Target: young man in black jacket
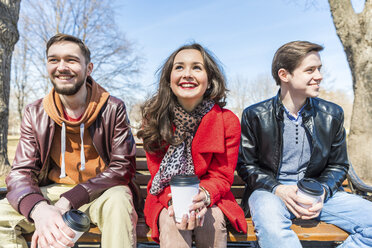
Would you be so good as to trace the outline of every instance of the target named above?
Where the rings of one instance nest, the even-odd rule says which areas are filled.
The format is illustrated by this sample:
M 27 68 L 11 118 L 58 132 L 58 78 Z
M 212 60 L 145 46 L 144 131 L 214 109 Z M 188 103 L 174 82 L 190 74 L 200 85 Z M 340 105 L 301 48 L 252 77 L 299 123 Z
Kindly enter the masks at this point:
M 272 74 L 276 82 L 280 87 L 278 94 L 274 97 L 246 108 L 242 117 L 242 135 L 237 168 L 238 173 L 247 184 L 243 203 L 246 211 L 250 210 L 257 234 L 259 243 L 262 248 L 270 247 L 301 247 L 300 240 L 290 228 L 293 218 L 310 219 L 316 218 L 336 225 L 350 233 L 350 237 L 339 247 L 372 247 L 372 203 L 355 195 L 349 194 L 343 191 L 341 185 L 345 178 L 349 167 L 346 144 L 346 134 L 343 126 L 344 116 L 342 108 L 335 104 L 318 98 L 320 84 L 322 77 L 320 70 L 322 65 L 319 53 L 324 48 L 316 44 L 304 41 L 295 41 L 286 44 L 279 48 L 273 59 L 272 68 Z M 303 178 L 311 178 L 318 182 L 321 195 L 316 203 L 297 195 L 298 188 L 296 183 Z

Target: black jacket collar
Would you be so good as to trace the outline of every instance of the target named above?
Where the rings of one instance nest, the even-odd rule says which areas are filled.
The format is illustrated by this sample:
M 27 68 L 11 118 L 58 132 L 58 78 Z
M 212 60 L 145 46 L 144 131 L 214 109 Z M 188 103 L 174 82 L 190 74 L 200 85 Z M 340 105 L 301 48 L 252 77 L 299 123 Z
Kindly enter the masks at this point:
M 273 104 L 274 106 L 274 110 L 275 114 L 278 119 L 283 120 L 284 106 L 280 98 L 281 89 L 280 91 L 280 88 L 277 94 L 274 98 Z M 307 98 L 304 109 L 303 108 L 302 114 L 301 114 L 304 119 L 308 119 L 310 116 L 314 116 L 315 112 L 314 110 L 314 106 L 313 99 L 311 98 Z

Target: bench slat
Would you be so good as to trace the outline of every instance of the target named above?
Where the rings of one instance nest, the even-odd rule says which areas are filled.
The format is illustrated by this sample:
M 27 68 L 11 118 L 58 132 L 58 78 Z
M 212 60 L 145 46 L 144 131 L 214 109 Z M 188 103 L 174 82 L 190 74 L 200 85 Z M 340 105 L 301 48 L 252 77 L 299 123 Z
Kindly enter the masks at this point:
M 149 242 L 153 241 L 151 238 L 151 232 L 150 228 L 146 225 L 144 218 L 139 218 L 138 221 L 136 229 L 137 237 L 137 242 Z M 101 233 L 98 227 L 94 226 L 92 227 L 91 227 L 89 231 L 85 233 L 79 238 L 78 242 L 84 243 L 84 242 L 88 243 L 89 242 L 101 242 Z M 32 236 L 32 234 L 25 234 L 24 236 L 27 242 L 31 242 Z
M 144 172 L 141 171 L 136 173 L 136 177 L 135 180 L 137 184 L 141 186 L 142 185 L 147 186 L 148 181 L 151 179 L 151 176 L 149 172 L 148 171 Z M 233 186 L 237 188 L 236 186 L 242 186 L 240 187 L 244 192 L 244 188 L 245 184 L 242 180 L 238 175 L 235 175 L 234 177 L 234 181 Z M 241 194 L 243 194 L 239 192 L 239 196 Z
M 241 186 L 245 186 L 245 182 L 242 180 L 240 176 L 239 177 L 235 171 L 233 185 L 237 186 L 237 185 Z
M 138 158 L 136 161 L 136 170 L 138 171 L 142 170 L 146 170 L 146 171 L 148 170 L 147 163 L 145 159 L 142 160 L 142 159 L 139 160 Z
M 136 185 L 143 186 L 147 186 L 148 181 L 150 180 L 151 176 L 148 172 L 148 174 L 136 173 L 135 179 L 134 181 L 138 184 Z
M 245 189 L 238 189 L 232 188 L 231 190 L 233 194 L 238 202 L 238 204 L 241 200 L 243 195 L 243 190 Z M 140 189 L 140 191 L 144 199 L 147 197 L 147 188 L 143 186 L 141 186 Z
M 235 198 L 239 199 L 243 198 L 244 192 L 244 188 L 240 186 L 237 187 L 233 185 L 233 188 L 232 186 L 231 191 L 235 197 Z
M 349 236 L 346 232 L 340 229 L 333 225 L 322 222 L 312 221 L 313 220 L 307 221 L 295 220 L 290 228 L 296 232 L 300 240 L 305 241 L 343 241 Z M 254 229 L 251 218 L 247 218 L 248 232 L 247 234 L 239 233 L 234 230 L 231 226 L 228 226 L 228 233 L 227 237 L 229 242 L 257 241 L 257 238 L 254 232 Z M 137 226 L 137 242 L 152 242 L 151 236 L 151 232 L 150 228 L 146 225 L 143 218 L 139 218 Z M 80 242 L 101 242 L 101 234 L 100 230 L 96 227 L 92 227 L 87 233 L 83 234 L 79 241 Z M 28 234 L 24 236 L 27 242 L 31 242 L 32 234 Z
M 328 224 L 324 222 L 319 222 L 315 220 L 306 220 L 308 221 L 300 220 L 295 220 L 294 223 L 290 228 L 296 232 L 300 240 L 313 241 L 344 241 L 348 237 L 348 233 L 337 227 L 331 224 Z
M 301 241 L 344 241 L 348 237 L 348 233 L 337 227 L 331 224 L 320 222 L 313 220 L 306 221 L 300 220 L 294 220 L 291 229 L 295 231 Z M 257 238 L 254 232 L 254 227 L 251 218 L 247 218 L 248 231 L 247 235 L 243 234 L 237 232 L 231 228 L 228 229 L 228 241 L 236 242 L 243 241 L 256 241 Z
M 144 157 L 145 159 L 146 155 L 145 151 L 143 147 L 143 146 L 136 146 L 136 158 L 140 157 Z

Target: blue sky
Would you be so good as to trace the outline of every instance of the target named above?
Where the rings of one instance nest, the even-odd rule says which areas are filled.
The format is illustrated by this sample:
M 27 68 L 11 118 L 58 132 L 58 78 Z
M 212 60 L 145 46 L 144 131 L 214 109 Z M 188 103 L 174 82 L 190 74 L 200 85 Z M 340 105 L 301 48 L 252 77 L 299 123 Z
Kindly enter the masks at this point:
M 342 46 L 337 36 L 332 20 L 327 0 L 302 1 L 294 0 L 267 0 L 263 1 L 255 0 L 198 0 L 153 0 L 116 0 L 116 9 L 118 14 L 116 20 L 119 27 L 130 41 L 134 42 L 136 49 L 144 59 L 141 76 L 138 80 L 149 89 L 154 89 L 155 72 L 170 53 L 183 44 L 195 41 L 206 47 L 214 53 L 223 64 L 227 78 L 231 81 L 238 76 L 244 78 L 253 79 L 262 74 L 270 74 L 271 61 L 274 53 L 284 43 L 295 40 L 306 40 L 324 45 L 325 49 L 321 54 L 324 67 L 326 69 L 328 81 L 332 81 L 331 89 L 341 89 L 351 94 L 352 88 L 351 75 Z M 363 0 L 353 0 L 354 7 L 359 11 L 364 2 Z M 305 4 L 310 2 L 317 6 Z M 324 87 L 331 87 L 325 83 Z

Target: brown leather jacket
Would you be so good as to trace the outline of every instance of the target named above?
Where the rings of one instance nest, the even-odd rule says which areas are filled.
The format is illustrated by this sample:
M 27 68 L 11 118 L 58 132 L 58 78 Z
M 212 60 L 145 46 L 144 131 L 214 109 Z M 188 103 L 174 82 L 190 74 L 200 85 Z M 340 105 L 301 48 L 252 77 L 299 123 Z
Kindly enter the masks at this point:
M 102 194 L 108 188 L 119 185 L 129 185 L 134 193 L 134 200 L 139 199 L 137 194 L 135 185 L 131 182 L 134 176 L 136 167 L 135 160 L 135 144 L 133 136 L 130 129 L 125 106 L 122 101 L 114 97 L 110 96 L 105 104 L 102 108 L 99 115 L 93 124 L 88 128 L 96 150 L 107 166 L 103 172 L 83 183 L 77 185 L 67 192 L 73 208 L 78 208 L 83 205 L 92 201 Z M 55 131 L 55 122 L 45 113 L 42 103 L 42 98 L 26 107 L 21 127 L 21 135 L 12 167 L 11 171 L 6 179 L 8 190 L 7 198 L 11 205 L 19 212 L 28 218 L 31 210 L 36 203 L 44 199 L 39 187 L 47 185 L 51 183 L 48 179 L 48 172 L 51 166 L 51 161 L 49 154 Z

